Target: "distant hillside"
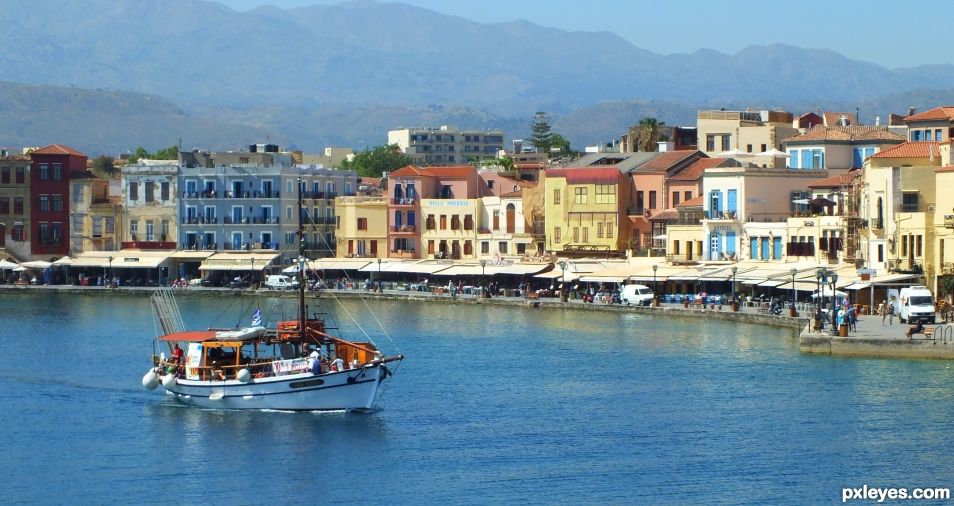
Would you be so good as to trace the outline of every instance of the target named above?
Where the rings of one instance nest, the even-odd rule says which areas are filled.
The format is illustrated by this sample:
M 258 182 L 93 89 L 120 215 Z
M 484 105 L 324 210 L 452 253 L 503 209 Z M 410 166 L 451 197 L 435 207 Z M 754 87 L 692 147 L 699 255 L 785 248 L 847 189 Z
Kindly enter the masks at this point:
M 337 110 L 383 104 L 393 107 L 465 107 L 501 116 L 523 117 L 539 109 L 562 113 L 601 102 L 643 100 L 702 103 L 757 99 L 803 103 L 851 103 L 922 88 L 943 89 L 954 83 L 954 65 L 936 65 L 894 70 L 850 59 L 830 51 L 777 45 L 751 46 L 731 56 L 710 50 L 664 56 L 637 47 L 609 32 L 568 32 L 521 21 L 485 24 L 406 5 L 365 0 L 285 10 L 269 7 L 239 13 L 212 1 L 193 0 L 6 0 L 0 14 L 0 36 L 5 48 L 0 54 L 0 75 L 11 81 L 126 90 L 163 96 L 190 107 L 198 105 L 247 110 L 276 106 L 304 110 Z

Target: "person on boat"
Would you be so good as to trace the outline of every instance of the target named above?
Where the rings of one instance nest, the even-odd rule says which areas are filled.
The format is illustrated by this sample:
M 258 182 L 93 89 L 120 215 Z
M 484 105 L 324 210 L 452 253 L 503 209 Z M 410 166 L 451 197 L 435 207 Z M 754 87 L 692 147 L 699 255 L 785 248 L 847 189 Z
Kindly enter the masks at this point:
M 217 361 L 213 361 L 211 366 L 212 370 L 211 379 L 213 381 L 225 381 L 225 375 L 223 370 L 219 368 Z
M 315 375 L 321 374 L 321 357 L 320 353 L 318 349 L 313 349 L 308 356 L 308 366 L 310 371 Z
M 335 356 L 334 360 L 330 363 L 330 372 L 344 371 L 344 360 L 336 355 Z

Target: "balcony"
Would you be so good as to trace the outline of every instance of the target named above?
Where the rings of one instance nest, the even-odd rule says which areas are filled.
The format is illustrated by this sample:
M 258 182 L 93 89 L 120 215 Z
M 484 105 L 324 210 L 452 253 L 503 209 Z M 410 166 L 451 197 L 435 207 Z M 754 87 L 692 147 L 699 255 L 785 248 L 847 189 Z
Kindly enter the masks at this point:
M 390 226 L 390 232 L 395 233 L 416 233 L 418 228 L 414 225 L 401 225 L 399 226 Z
M 737 221 L 737 212 L 733 210 L 731 211 L 727 211 L 715 212 L 710 210 L 707 216 L 710 221 Z
M 949 228 L 954 229 L 954 215 L 944 215 L 944 228 Z
M 219 220 L 215 217 L 182 217 L 181 224 L 187 225 L 214 224 L 218 224 Z
M 389 256 L 392 258 L 405 258 L 409 259 L 416 258 L 416 250 L 391 250 Z
M 238 225 L 247 225 L 270 224 L 280 224 L 280 219 L 277 217 L 239 217 L 237 220 L 230 216 L 228 216 L 223 219 L 223 224 Z
M 406 197 L 404 198 L 394 198 L 390 199 L 390 204 L 394 206 L 412 206 L 416 205 L 416 198 L 412 197 Z
M 173 241 L 138 241 L 135 240 L 131 241 L 122 241 L 122 249 L 160 250 L 167 250 L 176 249 L 176 243 Z

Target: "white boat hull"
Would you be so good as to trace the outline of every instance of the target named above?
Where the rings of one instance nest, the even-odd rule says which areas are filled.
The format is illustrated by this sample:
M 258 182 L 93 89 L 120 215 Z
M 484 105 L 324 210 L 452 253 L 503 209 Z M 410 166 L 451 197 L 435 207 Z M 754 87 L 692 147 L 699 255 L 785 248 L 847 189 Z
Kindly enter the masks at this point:
M 324 410 L 370 410 L 374 405 L 380 385 L 386 377 L 387 369 L 384 364 L 376 364 L 356 369 L 315 375 L 310 372 L 263 378 L 253 378 L 247 384 L 237 380 L 217 381 L 201 381 L 178 378 L 166 388 L 167 393 L 183 404 L 207 408 L 230 409 Z

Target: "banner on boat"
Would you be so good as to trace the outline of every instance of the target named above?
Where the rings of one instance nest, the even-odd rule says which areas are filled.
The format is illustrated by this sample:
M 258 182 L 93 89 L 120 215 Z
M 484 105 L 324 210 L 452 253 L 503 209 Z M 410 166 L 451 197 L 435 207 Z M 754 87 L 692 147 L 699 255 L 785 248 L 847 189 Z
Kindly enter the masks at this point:
M 201 363 L 203 347 L 201 343 L 189 343 L 186 362 L 186 378 L 190 380 L 199 380 L 200 378 L 199 370 Z
M 294 374 L 308 371 L 308 363 L 306 358 L 296 358 L 298 359 L 282 360 L 272 362 L 273 372 L 276 375 Z

